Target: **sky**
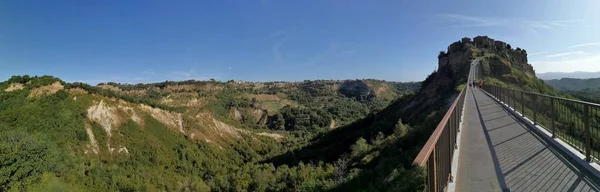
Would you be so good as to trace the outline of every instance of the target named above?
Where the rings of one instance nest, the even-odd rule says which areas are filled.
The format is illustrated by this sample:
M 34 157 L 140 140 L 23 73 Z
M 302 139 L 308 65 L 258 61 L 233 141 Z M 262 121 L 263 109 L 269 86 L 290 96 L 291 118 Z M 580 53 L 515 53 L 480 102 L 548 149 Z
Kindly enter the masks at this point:
M 213 78 L 218 80 L 275 81 L 299 81 L 307 79 L 358 79 L 369 78 L 393 81 L 420 81 L 437 68 L 437 54 L 453 42 L 465 37 L 484 35 L 526 49 L 529 54 L 529 61 L 537 72 L 600 71 L 600 0 L 563 1 L 557 0 L 448 1 L 382 0 L 258 0 L 138 1 L 106 0 L 102 1 L 56 0 L 52 1 L 0 0 L 0 81 L 14 75 L 52 75 L 70 82 L 77 81 L 95 84 L 102 82 L 136 83 L 186 80 L 190 79 L 205 80 Z

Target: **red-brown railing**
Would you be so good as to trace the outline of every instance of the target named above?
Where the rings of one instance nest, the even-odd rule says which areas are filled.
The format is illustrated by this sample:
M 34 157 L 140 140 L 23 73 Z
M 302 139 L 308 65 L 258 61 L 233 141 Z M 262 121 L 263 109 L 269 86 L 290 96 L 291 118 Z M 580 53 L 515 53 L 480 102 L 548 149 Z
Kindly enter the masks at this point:
M 414 165 L 426 168 L 427 176 L 426 187 L 426 191 L 444 191 L 452 177 L 451 176 L 451 168 L 453 155 L 456 148 L 457 138 L 457 134 L 459 131 L 459 127 L 461 120 L 461 116 L 464 105 L 467 86 L 465 86 L 455 100 L 425 145 L 417 156 L 412 165 Z

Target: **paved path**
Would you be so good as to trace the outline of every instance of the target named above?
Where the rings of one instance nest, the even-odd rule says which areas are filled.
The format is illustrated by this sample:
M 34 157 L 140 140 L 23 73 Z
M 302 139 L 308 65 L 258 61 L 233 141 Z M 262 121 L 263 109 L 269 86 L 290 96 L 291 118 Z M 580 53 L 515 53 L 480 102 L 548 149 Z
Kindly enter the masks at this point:
M 553 148 L 551 144 L 541 138 L 512 116 L 501 106 L 478 89 L 472 89 L 467 91 L 465 106 L 465 123 L 461 133 L 461 141 L 456 186 L 456 191 L 474 191 L 479 192 L 490 191 L 600 191 L 600 181 L 578 165 L 561 152 Z

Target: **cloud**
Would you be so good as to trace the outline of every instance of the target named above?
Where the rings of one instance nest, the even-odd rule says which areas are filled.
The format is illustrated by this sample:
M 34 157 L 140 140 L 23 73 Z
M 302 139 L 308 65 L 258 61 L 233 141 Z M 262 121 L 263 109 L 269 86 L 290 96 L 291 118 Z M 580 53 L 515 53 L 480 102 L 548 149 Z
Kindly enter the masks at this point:
M 526 55 L 530 57 L 540 55 L 542 54 L 545 54 L 547 52 L 537 52 L 535 53 L 528 54 Z
M 567 72 L 582 71 L 586 71 L 591 72 L 600 71 L 600 53 L 596 54 L 587 54 L 581 57 L 575 58 L 574 59 L 570 58 L 564 58 L 560 59 L 554 58 L 552 60 L 536 61 L 532 61 L 530 62 L 534 67 L 538 73 L 553 72 Z
M 585 20 L 559 20 L 555 21 L 525 21 L 525 22 L 529 27 L 534 28 L 548 29 L 556 27 L 565 27 L 572 26 L 572 24 L 585 22 L 583 21 Z
M 563 27 L 568 27 L 578 23 L 583 23 L 585 20 L 565 20 L 543 21 L 539 21 L 516 18 L 483 17 L 463 15 L 457 14 L 440 14 L 436 16 L 438 16 L 443 22 L 447 24 L 446 27 L 494 27 L 517 28 L 521 30 L 529 32 L 533 35 L 538 36 L 539 34 L 539 30 L 549 30 L 554 28 Z
M 590 43 L 586 43 L 570 46 L 566 48 L 570 49 L 582 47 L 589 46 L 595 46 L 600 45 L 600 42 L 592 42 Z
M 440 14 L 439 17 L 444 20 L 452 23 L 453 24 L 448 27 L 480 27 L 495 26 L 500 25 L 501 21 L 493 18 L 477 17 L 463 15 L 453 14 Z
M 560 53 L 548 55 L 545 56 L 548 58 L 563 57 L 566 56 L 575 55 L 579 55 L 586 54 L 586 53 L 581 51 L 577 51 L 575 52 L 570 52 Z
M 555 28 L 564 27 L 568 27 L 573 26 L 573 24 L 581 23 L 585 21 L 583 20 L 556 20 L 554 21 L 523 21 L 523 28 L 526 32 L 527 31 L 536 36 L 539 36 L 539 30 L 550 30 Z M 518 22 L 518 20 L 516 20 L 512 22 Z
M 280 49 L 281 46 L 286 42 L 290 35 L 288 34 L 282 38 L 272 46 L 271 50 L 273 55 L 273 58 L 276 63 L 280 63 L 283 61 L 283 57 L 279 49 Z

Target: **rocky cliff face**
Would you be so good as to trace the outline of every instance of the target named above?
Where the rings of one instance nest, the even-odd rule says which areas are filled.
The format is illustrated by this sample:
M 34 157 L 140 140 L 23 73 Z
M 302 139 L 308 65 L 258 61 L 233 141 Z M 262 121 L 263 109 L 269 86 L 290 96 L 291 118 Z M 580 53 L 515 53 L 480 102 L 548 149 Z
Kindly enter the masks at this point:
M 535 74 L 532 66 L 528 62 L 526 50 L 519 48 L 514 49 L 507 43 L 484 36 L 478 36 L 472 39 L 467 37 L 463 38 L 459 41 L 452 43 L 445 52 L 440 52 L 438 64 L 438 71 L 443 67 L 448 66 L 455 75 L 467 74 L 470 61 L 471 60 L 476 57 L 485 57 L 489 60 L 495 60 L 490 64 L 495 65 L 507 65 L 505 66 L 490 66 L 493 68 L 515 68 L 531 74 Z
M 483 57 L 482 63 L 485 75 L 506 82 L 513 82 L 513 84 L 525 84 L 535 79 L 535 73 L 532 66 L 528 63 L 526 50 L 519 48 L 513 49 L 510 45 L 502 41 L 492 39 L 486 36 L 477 36 L 472 39 L 467 37 L 453 43 L 448 46 L 446 51 L 441 51 L 438 57 L 438 69 L 434 72 L 423 82 L 421 90 L 413 97 L 405 101 L 402 110 L 408 112 L 401 118 L 407 122 L 418 122 L 423 120 L 419 113 L 429 113 L 438 109 L 442 106 L 448 106 L 453 100 L 457 93 L 455 88 L 460 84 L 466 82 L 468 72 L 469 72 L 471 61 L 477 57 Z
M 367 83 L 361 80 L 352 80 L 350 81 L 346 81 L 341 84 L 339 88 L 340 93 L 348 97 L 354 98 L 360 101 L 373 99 L 375 97 L 375 93 L 373 89 L 367 85 Z

